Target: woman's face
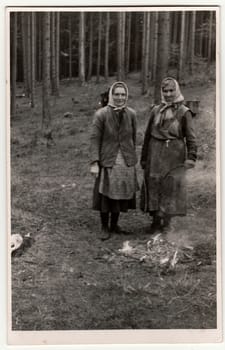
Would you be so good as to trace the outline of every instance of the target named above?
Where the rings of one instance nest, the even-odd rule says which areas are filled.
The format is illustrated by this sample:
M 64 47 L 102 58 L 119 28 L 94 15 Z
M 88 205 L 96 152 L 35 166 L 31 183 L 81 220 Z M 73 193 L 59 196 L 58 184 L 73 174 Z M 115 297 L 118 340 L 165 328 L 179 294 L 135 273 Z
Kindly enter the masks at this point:
M 117 107 L 122 107 L 124 104 L 126 100 L 126 92 L 124 87 L 121 87 L 119 86 L 115 88 L 112 94 L 114 105 Z
M 169 82 L 171 83 L 165 84 L 167 85 L 162 88 L 163 95 L 166 102 L 173 102 L 174 99 L 176 95 L 176 89 L 175 85 L 173 81 Z

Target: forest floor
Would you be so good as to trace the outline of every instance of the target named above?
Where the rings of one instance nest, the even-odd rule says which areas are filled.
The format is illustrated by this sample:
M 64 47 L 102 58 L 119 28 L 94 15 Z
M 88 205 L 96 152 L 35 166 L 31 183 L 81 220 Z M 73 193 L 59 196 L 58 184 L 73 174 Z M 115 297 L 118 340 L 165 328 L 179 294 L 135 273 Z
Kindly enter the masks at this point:
M 18 233 L 24 236 L 29 233 L 31 237 L 31 245 L 18 254 L 14 255 L 11 260 L 12 302 L 12 330 L 80 330 L 123 329 L 212 329 L 217 327 L 216 252 L 216 213 L 215 82 L 205 76 L 204 81 L 196 79 L 181 88 L 186 99 L 200 101 L 199 112 L 194 119 L 198 138 L 199 156 L 196 168 L 187 172 L 188 190 L 188 213 L 186 217 L 173 219 L 171 231 L 160 240 L 156 237 L 160 255 L 160 244 L 165 247 L 164 252 L 173 249 L 173 265 L 164 264 L 155 254 L 155 264 L 146 246 L 152 242 L 149 232 L 150 218 L 138 209 L 121 214 L 120 225 L 129 231 L 128 235 L 113 235 L 109 241 L 101 242 L 98 237 L 100 227 L 99 214 L 91 209 L 92 191 L 94 181 L 89 172 L 89 141 L 93 112 L 98 106 L 99 96 L 115 79 L 97 84 L 93 81 L 81 87 L 77 80 L 63 81 L 61 85 L 61 94 L 59 98 L 52 98 L 51 107 L 54 143 L 48 148 L 40 137 L 41 123 L 41 89 L 37 86 L 36 107 L 31 111 L 28 98 L 17 98 L 17 116 L 11 120 L 11 234 Z M 148 116 L 148 110 L 152 97 L 141 95 L 141 86 L 138 75 L 133 74 L 126 79 L 130 92 L 129 104 L 136 109 L 138 114 L 138 127 L 137 150 L 139 157 Z M 142 172 L 139 164 L 137 168 L 140 185 L 142 180 Z M 132 247 L 129 251 L 122 250 L 123 246 Z M 22 92 L 22 87 L 18 85 L 18 93 Z M 71 114 L 64 118 L 66 111 Z M 176 260 L 175 250 L 178 254 Z

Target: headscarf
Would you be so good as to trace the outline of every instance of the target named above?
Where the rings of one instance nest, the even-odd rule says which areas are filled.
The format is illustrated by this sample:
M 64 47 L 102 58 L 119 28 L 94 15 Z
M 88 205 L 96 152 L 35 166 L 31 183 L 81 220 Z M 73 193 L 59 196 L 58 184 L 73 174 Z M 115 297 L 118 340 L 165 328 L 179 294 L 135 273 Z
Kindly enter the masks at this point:
M 161 126 L 165 120 L 173 118 L 174 113 L 172 109 L 173 107 L 177 109 L 178 105 L 184 101 L 184 97 L 181 93 L 180 88 L 178 83 L 174 78 L 170 77 L 167 77 L 162 81 L 161 86 L 161 105 L 162 105 L 158 115 L 156 116 L 155 123 Z M 171 85 L 172 82 L 173 88 L 175 85 L 175 94 L 173 100 L 174 101 L 168 102 L 166 101 L 163 94 L 163 88 L 168 87 L 166 86 Z
M 113 83 L 111 87 L 110 86 L 109 94 L 109 98 L 108 105 L 114 109 L 116 111 L 122 110 L 123 109 L 127 106 L 128 96 L 128 89 L 127 85 L 123 82 L 122 81 L 118 81 L 114 83 Z M 126 99 L 123 105 L 124 106 L 117 107 L 119 106 L 115 106 L 113 99 L 113 91 L 117 86 L 122 87 L 125 89 L 126 95 Z
M 182 94 L 181 93 L 180 88 L 178 83 L 175 79 L 170 77 L 167 77 L 162 81 L 161 86 L 161 102 L 163 105 L 163 106 L 160 111 L 161 112 L 167 108 L 171 106 L 174 106 L 174 104 L 180 103 L 184 101 L 184 98 Z M 172 101 L 168 103 L 165 99 L 163 93 L 163 88 L 164 88 L 171 84 L 172 83 L 175 87 L 175 95 L 173 101 Z

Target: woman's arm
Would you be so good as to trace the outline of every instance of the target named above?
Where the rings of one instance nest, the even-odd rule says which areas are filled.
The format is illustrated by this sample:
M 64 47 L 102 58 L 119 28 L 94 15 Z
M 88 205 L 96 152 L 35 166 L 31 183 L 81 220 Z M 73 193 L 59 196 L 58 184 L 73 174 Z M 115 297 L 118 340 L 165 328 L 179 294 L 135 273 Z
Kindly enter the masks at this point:
M 101 146 L 103 133 L 104 127 L 104 115 L 101 110 L 98 110 L 95 114 L 93 120 L 92 130 L 90 140 L 90 151 L 91 163 L 99 162 L 100 158 L 99 159 L 100 154 L 100 150 Z
M 136 145 L 137 129 L 137 119 L 136 112 L 134 112 L 133 116 L 132 114 L 132 119 L 133 135 L 133 141 L 135 147 Z
M 185 114 L 182 121 L 182 126 L 183 134 L 186 139 L 187 153 L 187 159 L 195 162 L 197 158 L 197 148 L 196 137 L 194 128 L 192 115 L 189 109 Z
M 151 111 L 149 119 L 145 133 L 144 138 L 144 140 L 141 153 L 141 158 L 140 163 L 142 168 L 144 169 L 146 164 L 147 156 L 147 154 L 149 142 L 151 135 L 151 130 L 152 124 L 154 117 L 154 107 Z

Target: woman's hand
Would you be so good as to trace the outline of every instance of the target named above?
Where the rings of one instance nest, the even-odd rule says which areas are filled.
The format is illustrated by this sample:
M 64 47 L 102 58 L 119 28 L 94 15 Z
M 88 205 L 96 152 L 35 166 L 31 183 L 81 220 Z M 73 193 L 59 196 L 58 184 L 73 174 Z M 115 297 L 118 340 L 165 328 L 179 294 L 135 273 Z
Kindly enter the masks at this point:
M 192 159 L 187 159 L 186 161 L 185 159 L 184 166 L 186 170 L 191 169 L 195 167 L 195 161 L 191 160 Z
M 98 177 L 100 169 L 98 163 L 99 162 L 95 162 L 91 164 L 90 170 L 91 174 L 95 177 Z

